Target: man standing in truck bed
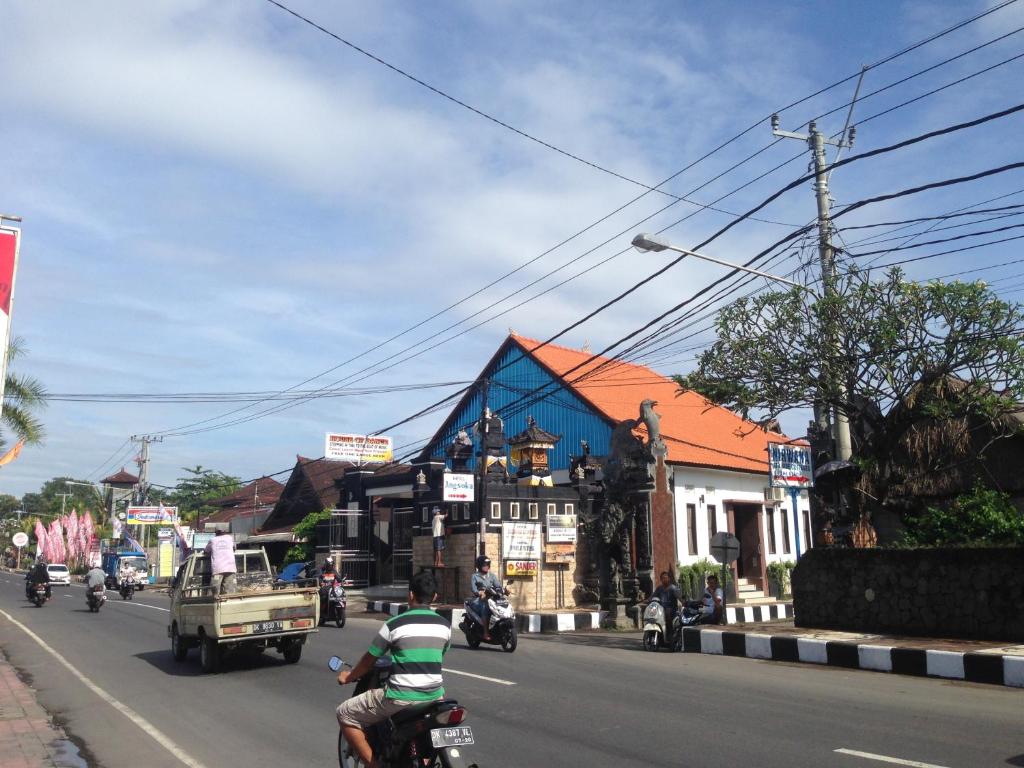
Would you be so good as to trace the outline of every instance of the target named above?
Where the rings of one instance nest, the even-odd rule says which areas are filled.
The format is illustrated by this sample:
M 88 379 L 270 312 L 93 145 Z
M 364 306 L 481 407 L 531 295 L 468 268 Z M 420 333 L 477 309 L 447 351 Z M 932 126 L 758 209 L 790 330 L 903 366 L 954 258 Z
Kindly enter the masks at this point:
M 211 559 L 211 571 L 212 575 L 211 586 L 214 595 L 232 593 L 236 592 L 236 568 L 233 539 L 227 530 L 217 530 L 216 536 L 206 545 L 205 552 Z

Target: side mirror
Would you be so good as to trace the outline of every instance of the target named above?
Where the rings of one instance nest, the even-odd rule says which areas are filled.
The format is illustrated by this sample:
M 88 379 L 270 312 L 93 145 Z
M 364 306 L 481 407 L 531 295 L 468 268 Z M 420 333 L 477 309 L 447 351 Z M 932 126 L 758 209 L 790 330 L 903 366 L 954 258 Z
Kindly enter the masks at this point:
M 339 672 L 345 663 L 340 657 L 336 656 L 331 656 L 328 662 L 328 667 L 332 670 L 330 671 Z

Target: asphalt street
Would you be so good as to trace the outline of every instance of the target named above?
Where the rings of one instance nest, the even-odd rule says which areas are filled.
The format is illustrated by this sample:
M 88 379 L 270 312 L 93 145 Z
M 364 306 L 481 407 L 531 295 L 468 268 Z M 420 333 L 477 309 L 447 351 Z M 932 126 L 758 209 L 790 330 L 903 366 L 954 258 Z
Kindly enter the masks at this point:
M 446 662 L 446 690 L 469 709 L 481 768 L 672 766 L 862 766 L 1024 766 L 1024 690 L 722 657 L 643 652 L 637 635 L 590 635 L 523 637 L 515 654 L 466 648 L 459 631 Z M 53 600 L 39 610 L 25 601 L 21 576 L 0 573 L 0 648 L 38 690 L 41 702 L 82 746 L 89 763 L 107 768 L 181 768 L 253 768 L 336 764 L 336 706 L 352 689 L 339 687 L 325 662 L 334 653 L 354 662 L 365 649 L 381 620 L 355 617 L 342 629 L 323 627 L 306 646 L 300 663 L 287 666 L 274 651 L 252 662 L 229 661 L 223 674 L 201 675 L 195 650 L 183 665 L 172 661 L 167 636 L 167 596 L 147 591 L 124 603 L 113 591 L 100 614 L 89 614 L 81 586 L 55 587 Z M 61 655 L 72 669 L 60 664 L 40 641 Z

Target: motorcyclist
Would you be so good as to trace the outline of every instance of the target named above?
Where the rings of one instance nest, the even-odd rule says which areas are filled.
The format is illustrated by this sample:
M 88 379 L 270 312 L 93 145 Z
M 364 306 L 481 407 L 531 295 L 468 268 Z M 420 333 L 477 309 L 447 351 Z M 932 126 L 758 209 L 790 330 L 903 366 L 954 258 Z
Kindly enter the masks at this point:
M 651 595 L 651 600 L 659 602 L 664 610 L 667 632 L 671 633 L 674 625 L 674 621 L 681 598 L 681 593 L 679 587 L 671 581 L 671 574 L 667 571 L 663 571 L 660 575 L 660 582 Z
M 93 566 L 86 574 L 85 578 L 87 589 L 91 591 L 93 589 L 98 586 L 105 586 L 106 582 L 106 574 L 102 569 L 97 566 Z
M 123 588 L 124 585 L 128 583 L 134 583 L 135 569 L 127 563 L 122 563 L 119 571 L 118 584 L 119 588 Z
M 337 576 L 333 556 L 328 556 L 325 560 L 321 574 L 321 579 L 322 581 L 326 580 L 325 577 L 330 576 L 337 579 Z
M 39 584 L 44 584 L 46 587 L 46 598 L 50 600 L 51 592 L 50 579 L 45 558 L 39 558 L 27 577 L 27 585 L 26 589 L 27 595 L 31 598 L 32 589 Z
M 485 556 L 478 556 L 475 563 L 477 570 L 471 578 L 471 590 L 476 596 L 473 605 L 480 615 L 483 622 L 484 636 L 485 641 L 490 641 L 490 611 L 487 599 L 487 590 L 491 589 L 500 594 L 502 590 L 502 585 L 499 577 L 490 572 L 491 560 Z

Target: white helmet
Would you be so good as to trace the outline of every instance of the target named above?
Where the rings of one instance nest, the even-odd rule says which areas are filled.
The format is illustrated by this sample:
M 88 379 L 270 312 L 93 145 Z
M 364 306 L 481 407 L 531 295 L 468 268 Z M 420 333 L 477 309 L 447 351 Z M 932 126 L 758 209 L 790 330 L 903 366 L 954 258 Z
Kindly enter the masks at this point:
M 326 565 L 327 564 L 334 564 L 334 559 L 332 556 L 328 556 L 325 560 Z

